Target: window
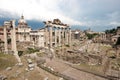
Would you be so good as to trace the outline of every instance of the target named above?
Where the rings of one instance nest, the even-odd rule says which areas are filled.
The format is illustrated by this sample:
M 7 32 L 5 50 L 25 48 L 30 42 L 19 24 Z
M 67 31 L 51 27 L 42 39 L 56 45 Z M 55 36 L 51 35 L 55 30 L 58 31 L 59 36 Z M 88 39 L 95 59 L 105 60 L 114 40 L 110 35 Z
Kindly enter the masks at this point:
M 41 37 L 44 37 L 44 35 L 41 35 Z

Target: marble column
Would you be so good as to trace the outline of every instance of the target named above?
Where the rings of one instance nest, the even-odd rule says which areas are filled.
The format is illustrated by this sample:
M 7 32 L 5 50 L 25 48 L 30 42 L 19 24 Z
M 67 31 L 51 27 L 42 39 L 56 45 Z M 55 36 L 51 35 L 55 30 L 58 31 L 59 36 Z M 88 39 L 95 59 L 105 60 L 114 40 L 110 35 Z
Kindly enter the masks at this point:
M 55 37 L 54 35 L 55 39 L 55 47 L 57 47 L 57 28 L 55 26 L 55 32 L 54 30 L 55 33 Z
M 68 44 L 68 30 L 69 29 L 65 28 L 65 42 L 67 46 Z
M 69 26 L 69 43 L 68 43 L 70 47 L 71 45 L 71 28 Z
M 49 41 L 50 45 L 49 43 L 51 49 L 52 47 L 52 26 L 49 27 L 50 37 L 49 35 L 50 43 Z
M 59 46 L 61 46 L 61 28 L 58 28 L 58 32 L 59 30 L 58 34 L 59 40 L 58 39 L 59 43 Z
M 48 27 L 46 25 L 45 30 L 45 46 L 48 47 Z
M 64 40 L 64 28 L 62 28 L 62 44 L 63 46 L 65 41 Z
M 6 32 L 7 27 L 6 29 L 7 26 L 4 26 L 4 45 L 5 53 L 8 53 L 8 49 L 7 42 L 7 30 Z
M 12 20 L 11 22 L 12 26 L 11 33 L 12 38 L 11 36 L 12 44 L 11 43 L 12 47 L 12 51 L 14 52 L 14 54 L 20 64 L 21 61 L 18 55 L 18 53 L 16 43 L 16 37 L 15 24 L 15 20 Z

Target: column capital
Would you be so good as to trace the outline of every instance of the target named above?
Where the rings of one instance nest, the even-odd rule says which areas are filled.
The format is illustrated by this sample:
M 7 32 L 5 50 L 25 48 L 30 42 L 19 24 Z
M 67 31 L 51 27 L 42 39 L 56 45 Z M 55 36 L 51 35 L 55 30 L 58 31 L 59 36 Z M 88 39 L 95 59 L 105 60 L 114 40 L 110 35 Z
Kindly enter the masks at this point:
M 58 27 L 58 29 L 63 29 L 60 27 Z
M 65 28 L 64 27 L 60 28 L 64 30 Z
M 48 28 L 48 25 L 45 25 L 45 28 Z
M 65 30 L 69 29 L 67 28 L 66 26 Z
M 50 23 L 49 27 L 53 27 L 52 23 L 51 25 Z

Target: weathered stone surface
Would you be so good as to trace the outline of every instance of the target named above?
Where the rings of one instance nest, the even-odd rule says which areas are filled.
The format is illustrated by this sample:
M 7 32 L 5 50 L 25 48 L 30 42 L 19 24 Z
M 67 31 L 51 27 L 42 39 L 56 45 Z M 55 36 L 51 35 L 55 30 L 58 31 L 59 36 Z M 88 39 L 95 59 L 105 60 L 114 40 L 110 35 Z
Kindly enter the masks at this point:
M 7 76 L 3 75 L 0 74 L 0 80 L 7 80 Z
M 6 71 L 8 71 L 12 70 L 12 67 L 8 67 L 7 66 Z

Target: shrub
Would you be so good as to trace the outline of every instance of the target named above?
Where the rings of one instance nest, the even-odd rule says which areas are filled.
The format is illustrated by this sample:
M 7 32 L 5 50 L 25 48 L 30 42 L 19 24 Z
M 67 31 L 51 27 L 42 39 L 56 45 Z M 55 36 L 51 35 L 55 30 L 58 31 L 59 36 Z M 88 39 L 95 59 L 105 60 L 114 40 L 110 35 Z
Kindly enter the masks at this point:
M 23 55 L 23 51 L 18 51 L 18 55 L 21 56 Z
M 40 51 L 39 50 L 39 49 L 30 48 L 29 47 L 27 52 L 30 54 L 36 52 Z

